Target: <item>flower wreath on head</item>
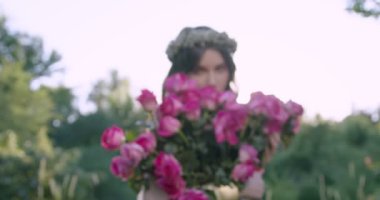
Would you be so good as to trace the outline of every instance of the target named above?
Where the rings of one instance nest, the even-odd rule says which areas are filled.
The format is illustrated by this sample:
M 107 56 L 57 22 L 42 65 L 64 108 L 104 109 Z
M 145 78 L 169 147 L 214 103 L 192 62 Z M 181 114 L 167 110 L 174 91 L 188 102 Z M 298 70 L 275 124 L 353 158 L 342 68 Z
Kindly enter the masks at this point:
M 237 44 L 235 40 L 231 38 L 224 32 L 220 33 L 210 28 L 202 26 L 202 27 L 191 28 L 189 27 L 183 29 L 175 40 L 171 41 L 166 51 L 167 56 L 172 62 L 174 58 L 181 49 L 199 47 L 199 48 L 212 47 L 219 47 L 227 50 L 231 55 L 235 52 L 237 48 Z

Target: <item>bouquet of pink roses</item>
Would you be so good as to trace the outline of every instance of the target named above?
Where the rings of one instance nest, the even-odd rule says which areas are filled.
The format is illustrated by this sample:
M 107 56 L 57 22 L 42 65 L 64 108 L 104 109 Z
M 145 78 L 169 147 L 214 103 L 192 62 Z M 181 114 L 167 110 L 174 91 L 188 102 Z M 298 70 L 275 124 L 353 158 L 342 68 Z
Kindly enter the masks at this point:
M 196 87 L 196 83 L 184 74 L 179 73 L 166 78 L 164 85 L 165 91 L 162 104 L 158 104 L 154 94 L 144 89 L 138 99 L 144 109 L 148 114 L 148 118 L 140 133 L 134 138 L 126 141 L 126 136 L 123 130 L 117 126 L 113 126 L 105 130 L 101 139 L 101 143 L 104 148 L 110 150 L 119 150 L 121 154 L 112 159 L 110 170 L 114 175 L 130 182 L 132 187 L 138 190 L 143 186 L 148 187 L 152 181 L 161 189 L 167 193 L 170 199 L 176 200 L 195 199 L 203 200 L 213 197 L 211 192 L 201 187 L 208 184 L 217 186 L 235 184 L 240 188 L 255 172 L 263 167 L 265 156 L 265 150 L 270 144 L 267 137 L 274 134 L 279 134 L 283 142 L 287 144 L 300 127 L 300 118 L 304 109 L 297 103 L 290 101 L 284 103 L 273 95 L 265 95 L 260 92 L 252 93 L 250 101 L 246 104 L 240 104 L 236 102 L 237 95 L 231 91 L 220 92 L 211 86 L 200 88 Z

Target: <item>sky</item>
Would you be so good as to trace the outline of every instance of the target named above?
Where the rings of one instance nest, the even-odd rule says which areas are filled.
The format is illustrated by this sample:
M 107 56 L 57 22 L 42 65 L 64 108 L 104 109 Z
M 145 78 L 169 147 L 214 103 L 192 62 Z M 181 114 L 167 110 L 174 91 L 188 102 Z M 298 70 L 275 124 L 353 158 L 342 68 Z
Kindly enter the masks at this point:
M 380 105 L 380 59 L 379 51 L 380 43 L 380 20 L 362 17 L 346 11 L 347 0 L 289 0 L 285 1 L 237 0 L 107 0 L 0 0 L 0 12 L 7 17 L 9 27 L 14 31 L 20 31 L 42 38 L 47 51 L 54 49 L 62 55 L 62 60 L 57 64 L 66 71 L 41 81 L 46 84 L 55 85 L 62 84 L 72 88 L 78 98 L 76 103 L 82 112 L 90 112 L 94 107 L 87 100 L 87 96 L 94 84 L 101 79 L 107 79 L 112 69 L 118 70 L 120 76 L 129 79 L 131 84 L 130 89 L 133 97 L 137 97 L 142 88 L 149 88 L 159 97 L 162 83 L 170 67 L 170 63 L 165 54 L 168 43 L 175 38 L 183 27 L 205 25 L 220 31 L 224 31 L 238 42 L 238 48 L 234 58 L 237 67 L 236 80 L 239 90 L 239 102 L 243 103 L 249 101 L 250 93 L 257 91 L 275 95 L 284 101 L 291 99 L 304 105 L 306 117 L 312 118 L 318 113 L 325 119 L 340 120 L 354 111 L 361 110 L 375 111 Z

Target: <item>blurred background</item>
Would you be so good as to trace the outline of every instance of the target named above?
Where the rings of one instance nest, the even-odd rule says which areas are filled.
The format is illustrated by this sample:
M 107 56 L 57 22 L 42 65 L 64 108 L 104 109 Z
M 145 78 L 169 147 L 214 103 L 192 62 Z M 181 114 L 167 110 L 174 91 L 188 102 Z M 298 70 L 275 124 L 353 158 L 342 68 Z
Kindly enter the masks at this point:
M 135 100 L 141 89 L 148 88 L 160 97 L 162 83 L 171 64 L 164 53 L 169 42 L 174 39 L 183 27 L 205 25 L 227 33 L 238 42 L 238 49 L 234 56 L 238 70 L 236 76 L 239 92 L 239 102 L 246 102 L 251 92 L 260 90 L 267 94 L 274 94 L 284 101 L 291 99 L 303 105 L 306 111 L 301 132 L 287 150 L 280 152 L 268 167 L 266 175 L 267 189 L 266 199 L 332 200 L 345 199 L 380 199 L 380 91 L 379 67 L 380 25 L 380 2 L 376 0 L 322 0 L 254 1 L 200 0 L 126 1 L 54 0 L 0 0 L 0 199 L 135 199 L 135 192 L 125 183 L 112 176 L 107 168 L 114 153 L 107 152 L 100 147 L 100 136 L 103 130 L 112 124 L 118 124 L 126 130 L 137 130 L 136 121 L 144 116 Z

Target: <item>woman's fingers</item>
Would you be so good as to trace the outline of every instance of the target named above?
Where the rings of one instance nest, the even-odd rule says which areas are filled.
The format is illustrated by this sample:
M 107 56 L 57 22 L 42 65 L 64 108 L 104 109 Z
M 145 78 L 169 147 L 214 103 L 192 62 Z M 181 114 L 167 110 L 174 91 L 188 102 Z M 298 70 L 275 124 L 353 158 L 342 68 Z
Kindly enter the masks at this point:
M 252 177 L 250 177 L 246 183 L 246 185 L 242 192 L 241 191 L 240 196 L 241 198 L 256 199 L 260 199 L 263 197 L 265 190 L 265 185 L 262 175 L 263 177 L 264 170 L 260 170 L 255 172 Z
M 268 136 L 268 145 L 265 150 L 265 154 L 263 162 L 266 163 L 268 163 L 271 159 L 276 151 L 281 141 L 281 137 L 280 134 L 272 134 Z
M 273 149 L 277 149 L 278 146 L 281 140 L 280 134 L 273 134 L 269 136 L 269 139 L 270 145 Z

